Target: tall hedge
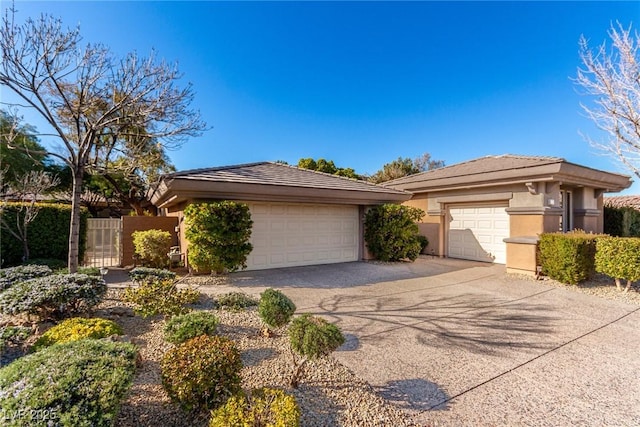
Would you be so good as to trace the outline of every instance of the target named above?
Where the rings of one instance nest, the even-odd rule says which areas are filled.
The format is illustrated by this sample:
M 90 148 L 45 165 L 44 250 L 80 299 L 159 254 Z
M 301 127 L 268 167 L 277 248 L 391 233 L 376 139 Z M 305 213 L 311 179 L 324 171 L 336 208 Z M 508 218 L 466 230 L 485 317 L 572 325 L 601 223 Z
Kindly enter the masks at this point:
M 28 241 L 31 259 L 40 258 L 67 260 L 68 256 L 68 244 L 71 209 L 71 205 L 39 203 L 37 205 L 40 209 L 36 218 L 30 224 L 28 230 Z M 0 230 L 0 256 L 3 261 L 2 267 L 6 267 L 18 265 L 22 262 L 22 243 L 5 229 Z M 80 260 L 82 260 L 86 246 L 86 235 L 88 212 L 85 208 L 81 210 L 80 241 Z M 21 203 L 8 203 L 2 214 L 6 222 L 12 225 L 16 223 L 16 217 L 19 213 Z
M 640 212 L 633 208 L 629 207 L 612 207 L 604 206 L 604 233 L 612 236 L 623 237 L 640 237 Z
M 187 206 L 185 210 L 186 237 L 189 243 L 188 252 L 188 261 L 190 266 L 199 272 L 211 271 L 218 273 L 237 270 L 246 267 L 246 260 L 253 247 L 249 241 L 253 223 L 249 209 L 246 204 L 229 201 L 221 201 L 209 203 L 197 203 Z
M 622 237 L 602 237 L 597 240 L 595 262 L 596 271 L 608 275 L 614 279 L 617 287 L 620 290 L 628 291 L 632 283 L 640 280 L 640 238 Z M 622 288 L 621 280 L 627 280 L 625 289 Z
M 424 211 L 414 207 L 390 204 L 386 204 L 373 207 L 366 213 L 364 225 L 365 229 L 364 236 L 367 247 L 376 258 L 383 261 L 397 261 L 405 259 L 415 260 L 423 248 L 423 242 L 419 236 L 419 229 L 416 223 L 425 215 Z
M 540 235 L 539 248 L 539 260 L 543 273 L 550 277 L 563 283 L 576 284 L 589 278 L 595 270 L 596 239 L 602 235 L 590 234 L 580 231 L 575 231 L 568 233 L 544 233 Z

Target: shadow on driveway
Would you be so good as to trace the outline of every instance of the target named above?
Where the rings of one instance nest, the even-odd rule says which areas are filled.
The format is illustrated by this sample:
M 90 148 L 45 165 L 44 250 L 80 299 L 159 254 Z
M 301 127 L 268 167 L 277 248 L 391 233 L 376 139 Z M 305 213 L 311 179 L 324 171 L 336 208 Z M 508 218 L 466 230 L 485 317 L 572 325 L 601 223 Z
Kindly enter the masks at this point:
M 239 272 L 228 275 L 232 286 L 243 287 L 256 287 L 254 286 L 281 288 L 296 287 L 308 287 L 317 289 L 348 288 L 371 284 L 434 276 L 450 272 L 479 267 L 490 267 L 491 264 L 451 259 L 442 259 L 427 257 L 420 257 L 414 263 L 406 262 L 384 263 L 367 261 L 276 269 L 253 271 Z

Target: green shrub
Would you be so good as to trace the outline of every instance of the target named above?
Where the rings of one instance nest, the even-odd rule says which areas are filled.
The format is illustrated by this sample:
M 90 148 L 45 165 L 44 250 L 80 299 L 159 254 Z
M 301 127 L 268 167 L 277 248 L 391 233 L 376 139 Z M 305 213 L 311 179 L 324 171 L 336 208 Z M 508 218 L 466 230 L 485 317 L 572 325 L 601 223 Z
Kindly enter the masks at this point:
M 23 264 L 25 265 L 44 265 L 48 267 L 55 272 L 56 271 L 67 267 L 67 261 L 59 259 L 41 258 L 31 258 Z
M 422 244 L 418 232 L 417 222 L 424 216 L 424 212 L 417 208 L 408 206 L 389 204 L 384 204 L 369 209 L 365 216 L 365 240 L 368 248 L 377 259 L 384 261 L 397 261 L 405 259 L 415 260 L 421 252 Z
M 129 276 L 131 280 L 137 283 L 150 280 L 152 281 L 156 280 L 160 280 L 167 279 L 174 280 L 176 277 L 176 273 L 165 269 L 152 268 L 144 267 L 136 267 L 129 272 Z
M 231 396 L 240 391 L 240 372 L 242 368 L 240 353 L 233 342 L 228 337 L 201 335 L 178 345 L 167 352 L 161 362 L 161 369 L 162 383 L 169 396 L 187 410 L 213 409 L 221 405 Z
M 268 326 L 276 328 L 286 325 L 290 320 L 296 309 L 295 304 L 285 295 L 280 291 L 269 288 L 264 291 L 261 296 L 258 308 L 258 312 L 260 317 Z
M 300 410 L 294 396 L 288 394 L 281 390 L 268 388 L 254 389 L 249 397 L 242 393 L 232 396 L 224 405 L 213 411 L 209 427 L 245 426 L 254 427 L 298 427 L 300 423 Z
M 77 269 L 77 273 L 80 274 L 85 274 L 90 276 L 101 277 L 102 277 L 100 273 L 100 268 L 96 267 L 78 267 Z M 55 271 L 55 274 L 68 274 L 68 268 L 64 267 Z
M 86 339 L 96 339 L 105 338 L 114 335 L 123 335 L 122 328 L 116 323 L 110 320 L 99 318 L 85 318 L 77 317 L 65 320 L 46 331 L 33 345 L 35 350 L 55 344 Z
M 82 340 L 55 345 L 18 359 L 0 370 L 0 414 L 4 415 L 4 426 L 41 426 L 56 425 L 74 427 L 108 427 L 113 426 L 120 404 L 132 382 L 135 372 L 136 349 L 132 344 L 111 342 L 106 340 Z
M 178 344 L 201 335 L 215 335 L 218 323 L 218 319 L 211 313 L 202 311 L 198 311 L 172 317 L 167 323 L 164 328 L 165 339 L 172 344 Z
M 604 233 L 612 236 L 621 237 L 640 237 L 640 212 L 631 207 L 620 207 L 620 208 L 605 206 L 604 209 Z
M 217 297 L 217 302 L 218 306 L 238 311 L 243 310 L 249 307 L 257 306 L 259 302 L 250 296 L 244 293 L 240 292 L 228 292 L 230 293 L 223 294 Z
M 426 236 L 422 235 L 417 235 L 417 238 L 420 244 L 420 253 L 425 253 L 427 247 L 429 243 L 428 239 Z
M 135 250 L 135 254 L 139 256 L 142 263 L 150 267 L 159 268 L 168 266 L 169 262 L 168 254 L 172 244 L 172 238 L 169 232 L 157 229 L 142 231 L 136 231 L 132 233 L 133 243 Z
M 539 248 L 539 260 L 543 273 L 553 279 L 568 284 L 576 284 L 589 278 L 595 270 L 596 240 L 600 235 L 588 234 L 576 229 L 576 232 L 564 233 L 544 233 L 540 235 Z
M 200 294 L 197 290 L 191 289 L 187 289 L 179 290 L 176 285 L 172 280 L 151 280 L 142 282 L 137 288 L 130 287 L 126 289 L 123 295 L 123 301 L 130 303 L 134 305 L 134 311 L 141 316 L 146 317 L 162 314 L 166 316 L 178 315 L 186 313 L 191 310 L 185 305 L 196 303 L 199 300 Z
M 0 291 L 8 288 L 14 284 L 20 282 L 35 278 L 47 276 L 53 274 L 53 272 L 47 265 L 23 265 L 4 269 L 0 269 Z
M 62 260 L 68 260 L 68 246 L 71 205 L 38 203 L 39 209 L 38 215 L 29 226 L 29 236 L 28 241 L 30 257 L 34 259 L 40 258 Z M 0 252 L 4 261 L 3 266 L 13 266 L 21 264 L 23 255 L 22 243 L 11 235 L 6 229 L 2 228 L 0 232 Z M 88 212 L 84 207 L 81 211 L 79 261 L 82 260 L 86 246 L 86 235 Z M 3 218 L 10 224 L 15 224 L 20 205 L 20 203 L 8 203 L 3 211 Z
M 32 333 L 31 328 L 19 326 L 2 326 L 0 329 L 0 352 L 10 345 L 15 345 L 19 344 L 27 339 Z
M 99 303 L 105 295 L 107 288 L 105 282 L 99 278 L 82 274 L 70 274 L 66 275 L 52 275 L 29 280 L 15 284 L 10 288 L 0 293 L 0 312 L 12 315 L 21 313 L 38 314 L 42 319 L 50 316 L 63 317 L 89 309 Z
M 252 250 L 252 246 L 249 241 L 253 224 L 248 206 L 246 204 L 227 201 L 210 203 L 197 203 L 188 205 L 184 211 L 186 228 L 186 237 L 189 242 L 188 255 L 188 261 L 190 266 L 199 272 L 213 271 L 217 273 L 230 272 L 246 267 L 247 257 Z
M 294 368 L 289 385 L 297 389 L 302 370 L 307 360 L 325 357 L 329 355 L 343 344 L 345 340 L 343 335 L 339 328 L 323 319 L 309 314 L 305 314 L 294 319 L 289 326 L 289 337 L 292 350 L 304 358 L 300 361 L 294 359 Z
M 621 279 L 628 280 L 623 292 L 627 292 L 631 286 L 632 282 L 640 280 L 640 238 L 622 237 L 601 237 L 597 239 L 596 245 L 595 266 L 596 271 L 607 275 L 615 279 L 615 282 L 618 289 L 622 290 Z

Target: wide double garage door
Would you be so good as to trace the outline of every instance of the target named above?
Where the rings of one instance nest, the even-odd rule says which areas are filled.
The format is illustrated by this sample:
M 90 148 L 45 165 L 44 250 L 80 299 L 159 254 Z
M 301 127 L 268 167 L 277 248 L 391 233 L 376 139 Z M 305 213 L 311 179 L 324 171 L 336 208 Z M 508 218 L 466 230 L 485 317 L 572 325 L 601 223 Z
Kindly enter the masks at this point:
M 507 205 L 492 205 L 494 206 L 454 207 L 449 208 L 448 257 L 504 264 L 506 263 L 506 245 L 504 239 L 509 237 L 509 216 L 506 210 Z
M 359 221 L 358 206 L 350 205 L 328 205 L 249 202 L 253 225 L 251 240 L 253 249 L 247 260 L 247 270 L 256 270 L 296 266 L 357 261 L 359 256 Z

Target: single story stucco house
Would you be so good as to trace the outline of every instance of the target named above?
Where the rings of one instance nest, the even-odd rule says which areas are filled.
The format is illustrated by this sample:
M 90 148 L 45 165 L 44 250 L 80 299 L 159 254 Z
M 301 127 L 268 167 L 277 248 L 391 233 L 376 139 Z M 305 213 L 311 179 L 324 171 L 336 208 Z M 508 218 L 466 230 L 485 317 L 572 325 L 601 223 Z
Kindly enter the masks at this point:
M 419 225 L 420 231 L 430 240 L 428 251 L 435 255 L 506 264 L 509 271 L 536 272 L 536 237 L 541 233 L 578 228 L 599 233 L 603 228 L 603 193 L 620 191 L 632 184 L 628 176 L 601 171 L 570 163 L 561 158 L 503 155 L 485 157 L 402 178 L 379 185 L 276 163 L 266 162 L 186 171 L 165 175 L 152 193 L 151 199 L 164 215 L 179 217 L 178 231 L 182 248 L 187 248 L 183 223 L 183 209 L 190 203 L 208 200 L 233 200 L 248 203 L 254 223 L 251 240 L 254 248 L 247 261 L 249 270 L 355 261 L 369 258 L 363 238 L 363 219 L 367 207 L 385 203 L 402 203 L 421 208 L 427 214 Z

